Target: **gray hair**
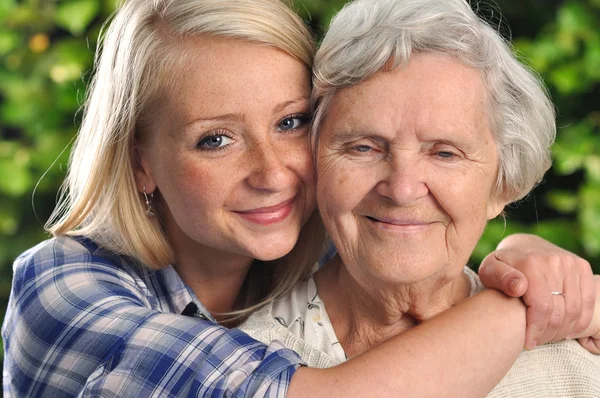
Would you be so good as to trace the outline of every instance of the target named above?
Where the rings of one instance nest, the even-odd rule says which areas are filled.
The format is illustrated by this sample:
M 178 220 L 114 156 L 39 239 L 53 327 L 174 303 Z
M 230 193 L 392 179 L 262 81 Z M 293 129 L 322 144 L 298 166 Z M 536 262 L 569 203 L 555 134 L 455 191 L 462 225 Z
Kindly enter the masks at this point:
M 332 98 L 339 89 L 359 84 L 387 67 L 392 60 L 394 68 L 407 64 L 413 53 L 441 53 L 449 55 L 480 72 L 487 91 L 490 124 L 499 155 L 499 170 L 495 189 L 511 201 L 521 199 L 540 181 L 551 164 L 551 147 L 556 134 L 554 109 L 544 85 L 537 74 L 519 62 L 511 50 L 510 44 L 485 22 L 476 15 L 465 0 L 357 0 L 347 4 L 334 18 L 315 58 L 313 104 L 316 108 L 312 132 L 312 144 L 315 149 L 318 142 L 318 130 Z

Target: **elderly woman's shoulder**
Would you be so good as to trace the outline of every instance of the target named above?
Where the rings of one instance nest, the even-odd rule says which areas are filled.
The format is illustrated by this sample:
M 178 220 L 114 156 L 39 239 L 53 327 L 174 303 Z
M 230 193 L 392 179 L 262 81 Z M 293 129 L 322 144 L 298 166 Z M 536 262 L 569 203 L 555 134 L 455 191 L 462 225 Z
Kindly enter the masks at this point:
M 522 352 L 513 366 L 501 381 L 488 396 L 488 398 L 526 397 L 531 398 L 573 397 L 584 398 L 600 397 L 600 356 L 589 353 L 575 341 L 571 340 L 548 344 L 537 347 L 533 350 Z

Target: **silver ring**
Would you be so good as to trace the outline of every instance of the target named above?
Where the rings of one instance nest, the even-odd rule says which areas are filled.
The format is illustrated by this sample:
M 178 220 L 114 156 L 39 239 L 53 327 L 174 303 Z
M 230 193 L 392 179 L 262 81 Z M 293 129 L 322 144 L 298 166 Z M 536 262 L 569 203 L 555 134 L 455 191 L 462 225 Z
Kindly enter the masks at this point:
M 551 295 L 557 295 L 564 296 L 564 294 L 565 293 L 561 292 L 555 291 L 557 292 L 551 292 Z

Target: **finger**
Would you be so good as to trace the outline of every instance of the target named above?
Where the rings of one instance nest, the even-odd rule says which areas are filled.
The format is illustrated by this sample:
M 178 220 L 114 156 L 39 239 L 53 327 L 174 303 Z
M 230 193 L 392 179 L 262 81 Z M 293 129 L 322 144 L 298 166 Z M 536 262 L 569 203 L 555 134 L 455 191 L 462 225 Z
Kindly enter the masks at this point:
M 558 333 L 564 322 L 565 318 L 565 299 L 564 295 L 553 295 L 552 292 L 559 292 L 564 294 L 565 290 L 565 272 L 564 267 L 569 265 L 568 260 L 559 255 L 554 255 L 546 257 L 545 283 L 546 289 L 549 289 L 543 299 L 549 299 L 553 305 L 553 310 L 546 328 L 539 340 L 537 344 L 543 344 L 553 340 Z
M 531 271 L 532 273 L 529 279 L 529 287 L 523 298 L 523 300 L 527 306 L 527 323 L 525 349 L 530 349 L 543 343 L 543 335 L 548 327 L 554 308 L 554 302 L 551 295 L 546 277 L 538 271 Z
M 586 350 L 593 354 L 600 355 L 600 340 L 597 340 L 589 337 L 585 337 L 583 338 L 579 338 L 578 341 Z
M 581 312 L 578 320 L 574 326 L 574 331 L 570 334 L 573 335 L 586 329 L 589 325 L 594 314 L 594 307 L 596 300 L 597 289 L 595 288 L 594 277 L 590 264 L 586 260 L 580 259 L 577 262 L 576 267 L 580 269 L 580 278 L 579 287 L 581 295 Z
M 482 262 L 479 269 L 479 277 L 485 287 L 498 290 L 511 297 L 521 297 L 528 290 L 528 281 L 524 274 L 509 264 L 517 264 L 522 259 L 522 255 L 515 254 L 510 251 L 498 250 L 487 256 Z
M 538 342 L 540 344 L 544 344 L 550 341 L 557 341 L 561 339 L 558 335 L 560 330 L 565 322 L 565 300 L 564 296 L 560 295 L 550 295 L 554 305 L 552 313 L 547 327 Z M 557 292 L 560 291 L 562 292 L 563 289 L 558 289 Z
M 559 341 L 565 338 L 574 331 L 576 323 L 578 322 L 581 312 L 582 303 L 580 285 L 580 279 L 579 271 L 575 269 L 575 263 L 573 260 L 570 264 L 565 261 L 563 270 L 564 274 L 564 279 L 563 283 L 564 289 L 564 296 L 555 296 L 555 301 L 563 302 L 562 303 L 564 310 L 563 320 L 562 324 L 558 329 L 555 335 L 551 337 L 551 341 Z M 555 305 L 555 312 L 560 306 Z

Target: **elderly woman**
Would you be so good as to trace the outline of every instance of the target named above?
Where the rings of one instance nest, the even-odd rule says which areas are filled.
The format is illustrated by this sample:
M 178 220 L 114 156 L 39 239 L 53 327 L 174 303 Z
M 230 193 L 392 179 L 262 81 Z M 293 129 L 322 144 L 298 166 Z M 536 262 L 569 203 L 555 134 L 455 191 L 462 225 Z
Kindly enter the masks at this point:
M 317 105 L 313 131 L 318 173 L 317 196 L 319 211 L 339 254 L 289 294 L 252 316 L 242 328 L 261 341 L 279 340 L 299 352 L 310 365 L 327 367 L 356 357 L 389 338 L 409 330 L 482 290 L 478 277 L 465 266 L 488 220 L 500 215 L 507 204 L 523 197 L 539 182 L 550 164 L 550 147 L 555 137 L 554 110 L 538 78 L 514 58 L 508 45 L 461 0 L 355 0 L 336 15 L 316 57 L 314 99 Z M 561 342 L 523 353 L 512 369 L 490 395 L 503 397 L 600 396 L 600 358 L 573 342 Z M 562 301 L 564 286 L 553 286 L 553 300 Z M 599 314 L 590 332 L 600 341 Z

